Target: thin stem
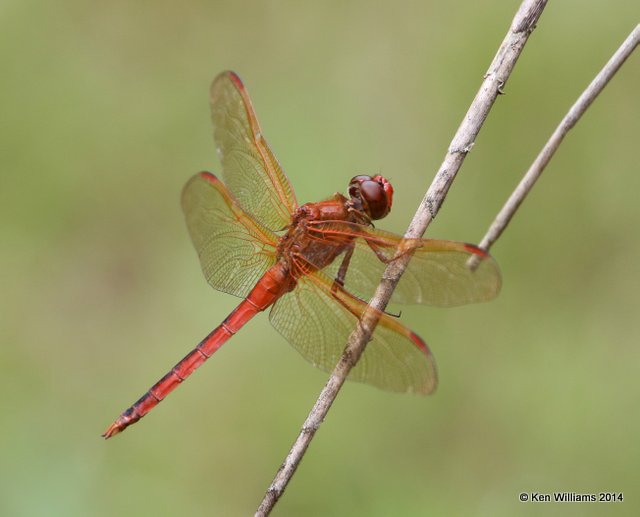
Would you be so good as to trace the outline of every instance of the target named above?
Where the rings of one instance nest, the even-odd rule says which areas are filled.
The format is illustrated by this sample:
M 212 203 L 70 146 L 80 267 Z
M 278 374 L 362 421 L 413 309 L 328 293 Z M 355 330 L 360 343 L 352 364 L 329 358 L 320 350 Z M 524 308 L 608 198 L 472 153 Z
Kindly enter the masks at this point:
M 479 245 L 483 249 L 488 250 L 500 236 L 511 220 L 520 205 L 544 170 L 566 135 L 575 125 L 595 99 L 602 91 L 633 51 L 640 43 L 640 25 L 637 25 L 607 63 L 580 96 L 562 120 L 536 158 L 497 216 Z
M 440 167 L 405 234 L 405 238 L 420 238 L 440 208 L 452 183 L 466 156 L 471 149 L 480 130 L 496 98 L 500 94 L 516 63 L 547 2 L 546 0 L 523 0 L 504 39 L 485 76 L 480 88 L 459 127 Z M 348 374 L 360 357 L 376 326 L 380 312 L 384 310 L 410 259 L 410 254 L 405 254 L 387 267 L 368 309 L 361 318 L 359 324 L 349 338 L 348 343 L 339 362 L 335 368 L 304 423 L 301 431 L 267 491 L 255 515 L 264 516 L 269 514 L 287 486 L 315 434 L 328 412 Z

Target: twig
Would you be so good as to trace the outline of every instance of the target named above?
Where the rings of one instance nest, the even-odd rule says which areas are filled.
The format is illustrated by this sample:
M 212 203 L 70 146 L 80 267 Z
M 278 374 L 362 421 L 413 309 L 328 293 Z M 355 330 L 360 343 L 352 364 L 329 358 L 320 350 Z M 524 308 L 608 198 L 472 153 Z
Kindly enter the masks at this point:
M 498 95 L 502 90 L 516 63 L 547 2 L 543 0 L 524 0 L 515 16 L 507 34 L 491 64 L 480 88 L 452 141 L 447 154 L 405 234 L 405 238 L 420 238 L 439 209 L 465 157 L 472 147 L 478 133 Z M 407 266 L 410 256 L 406 254 L 387 266 L 380 284 L 370 303 L 371 310 L 365 311 L 358 326 L 350 336 L 344 352 L 304 423 L 301 431 L 267 491 L 255 515 L 264 517 L 270 513 L 294 473 L 316 432 L 336 397 L 348 374 L 360 357 L 375 328 L 380 312 L 384 310 L 402 274 Z
M 637 25 L 611 58 L 585 90 L 571 108 L 555 130 L 497 216 L 479 245 L 483 249 L 487 251 L 500 236 L 512 218 L 516 211 L 536 182 L 560 145 L 566 134 L 572 129 L 594 100 L 601 92 L 633 51 L 640 43 L 640 25 Z

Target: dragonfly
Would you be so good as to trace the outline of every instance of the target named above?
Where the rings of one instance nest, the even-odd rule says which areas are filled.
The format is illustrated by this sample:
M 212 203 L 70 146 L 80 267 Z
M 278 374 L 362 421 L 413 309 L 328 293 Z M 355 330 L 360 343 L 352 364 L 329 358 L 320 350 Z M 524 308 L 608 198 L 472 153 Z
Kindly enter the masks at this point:
M 337 192 L 323 201 L 298 204 L 289 180 L 267 144 L 245 87 L 236 73 L 228 71 L 218 75 L 211 85 L 210 101 L 215 143 L 222 170 L 222 181 L 209 171 L 197 174 L 184 186 L 181 201 L 189 232 L 206 279 L 212 287 L 243 299 L 228 317 L 106 429 L 103 437 L 110 438 L 138 421 L 186 379 L 257 314 L 268 309 L 271 324 L 306 360 L 329 373 L 339 360 L 348 337 L 358 323 L 387 265 L 407 252 L 413 254 L 390 302 L 405 304 L 417 303 L 445 307 L 493 299 L 500 291 L 501 277 L 495 260 L 485 251 L 469 243 L 430 239 L 406 239 L 375 227 L 373 222 L 385 217 L 392 208 L 393 186 L 382 175 L 358 175 L 349 180 L 347 196 Z M 434 358 L 423 339 L 399 322 L 399 317 L 380 311 L 376 330 L 348 379 L 364 382 L 389 391 L 431 394 L 437 386 L 437 374 Z M 473 256 L 477 267 L 469 268 L 468 263 Z

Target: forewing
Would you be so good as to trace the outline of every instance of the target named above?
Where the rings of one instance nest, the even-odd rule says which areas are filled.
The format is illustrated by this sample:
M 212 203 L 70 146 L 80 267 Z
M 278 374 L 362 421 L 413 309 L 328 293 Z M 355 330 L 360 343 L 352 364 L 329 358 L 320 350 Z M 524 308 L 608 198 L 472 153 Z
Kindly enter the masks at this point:
M 277 232 L 289 224 L 291 215 L 297 207 L 292 187 L 264 138 L 247 92 L 238 76 L 234 72 L 228 71 L 219 75 L 212 83 L 210 99 L 215 141 L 219 158 L 222 165 L 222 175 L 224 182 L 243 208 L 269 229 Z
M 182 206 L 191 238 L 198 254 L 203 272 L 210 285 L 216 289 L 241 297 L 245 297 L 268 268 L 275 264 L 275 249 L 277 238 L 270 230 L 262 227 L 240 208 L 223 184 L 212 174 L 204 172 L 192 177 L 182 191 Z
M 350 261 L 344 284 L 347 290 L 366 300 L 370 299 L 379 283 L 387 262 L 395 256 L 399 246 L 404 250 L 414 249 L 410 262 L 391 298 L 391 302 L 405 304 L 421 304 L 446 307 L 489 300 L 498 295 L 501 285 L 501 276 L 496 262 L 490 255 L 473 245 L 461 242 L 431 239 L 416 239 L 403 241 L 400 236 L 379 230 L 358 225 L 344 226 L 342 233 L 356 235 L 354 242 L 354 252 Z M 341 263 L 340 257 L 324 270 L 327 275 L 335 278 Z M 469 266 L 469 261 L 472 257 L 477 263 L 475 269 Z
M 340 289 L 331 292 L 331 280 L 321 273 L 314 273 L 300 279 L 296 288 L 279 299 L 271 310 L 270 319 L 274 327 L 298 350 L 301 355 L 315 366 L 327 372 L 331 372 L 338 362 L 351 333 L 356 327 L 359 318 L 367 305 Z M 437 377 L 434 359 L 424 342 L 415 334 L 394 319 L 382 314 L 378 325 L 360 360 L 349 375 L 349 379 L 367 383 L 389 391 L 428 394 L 434 390 L 437 384 Z

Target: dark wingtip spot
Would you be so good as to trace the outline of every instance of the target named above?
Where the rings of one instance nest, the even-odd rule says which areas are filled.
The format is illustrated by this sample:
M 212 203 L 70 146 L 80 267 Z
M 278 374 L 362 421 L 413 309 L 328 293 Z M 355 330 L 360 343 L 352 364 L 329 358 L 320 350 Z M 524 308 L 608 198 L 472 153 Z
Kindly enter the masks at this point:
M 422 338 L 413 332 L 410 332 L 410 338 L 418 348 L 419 348 L 427 355 L 431 355 L 430 351 L 426 344 Z
M 227 74 L 228 76 L 239 90 L 244 90 L 244 86 L 240 78 L 236 73 L 232 71 L 228 71 Z
M 475 245 L 467 243 L 464 243 L 464 246 L 467 251 L 475 255 L 485 258 L 489 257 L 489 253 Z
M 199 173 L 200 177 L 212 183 L 218 183 L 221 181 L 212 173 L 207 171 L 203 171 Z

